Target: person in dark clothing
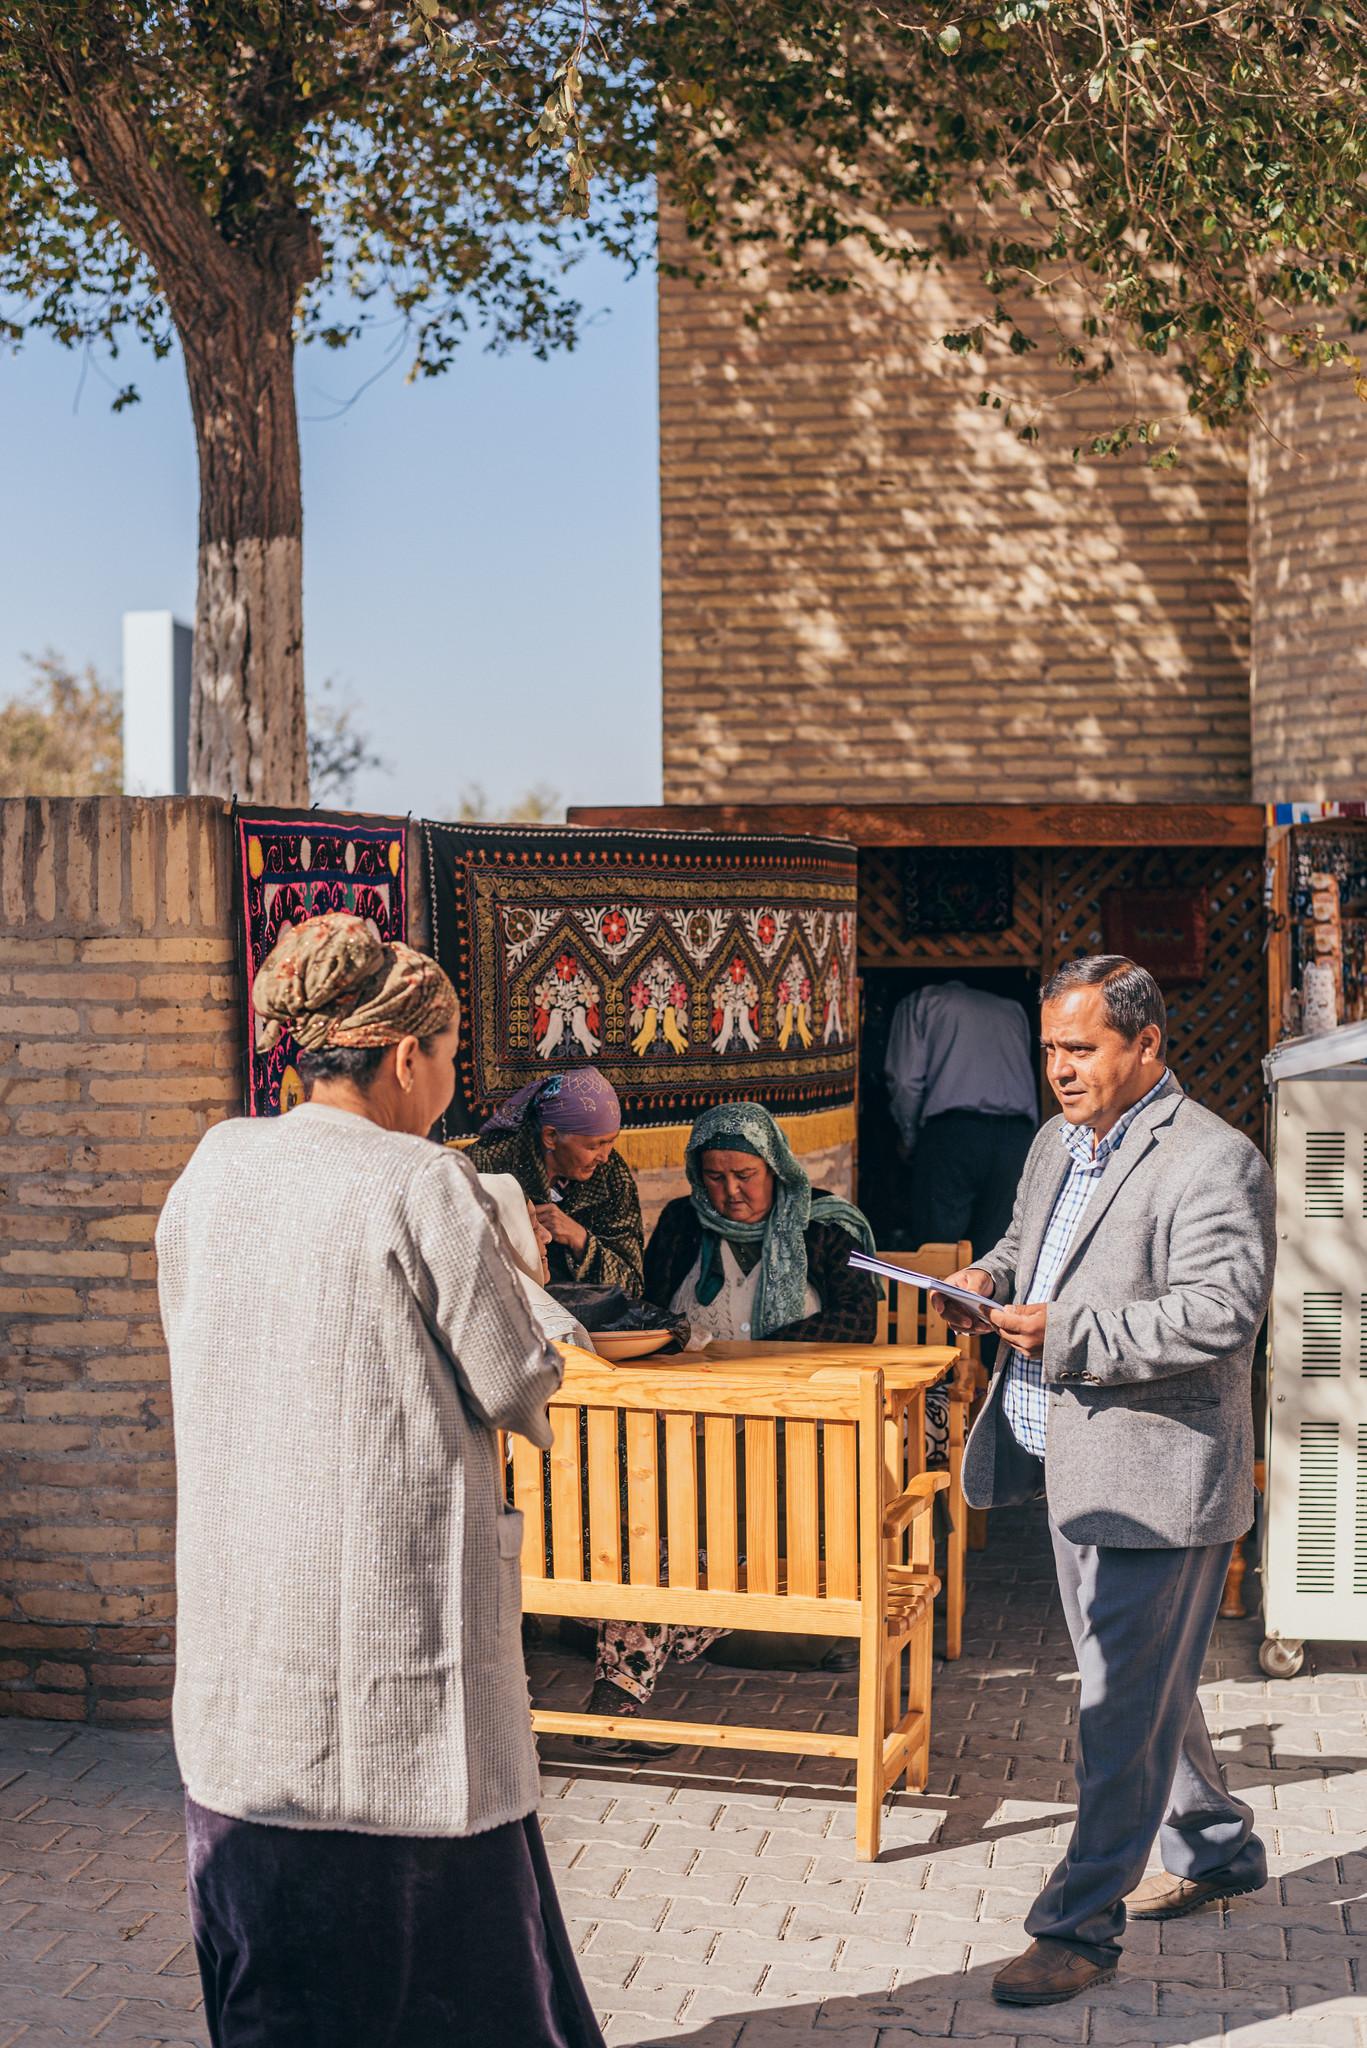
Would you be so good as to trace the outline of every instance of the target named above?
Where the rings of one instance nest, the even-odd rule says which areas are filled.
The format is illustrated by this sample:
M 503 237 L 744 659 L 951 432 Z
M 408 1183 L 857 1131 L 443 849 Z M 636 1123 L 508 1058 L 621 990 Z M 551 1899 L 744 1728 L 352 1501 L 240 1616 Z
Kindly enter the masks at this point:
M 848 1265 L 852 1248 L 873 1249 L 872 1234 L 862 1213 L 836 1196 L 815 1190 L 770 1113 L 754 1103 L 723 1104 L 699 1118 L 690 1137 L 686 1165 L 693 1193 L 670 1202 L 660 1215 L 646 1253 L 646 1294 L 688 1316 L 694 1328 L 714 1337 L 736 1340 L 771 1338 L 808 1342 L 872 1342 L 877 1324 L 877 1284 Z
M 976 1250 L 996 1243 L 1009 1225 L 1016 1188 L 1036 1128 L 1038 1097 L 1026 1014 L 1017 1002 L 954 981 L 922 987 L 903 999 L 893 1016 L 885 1060 L 885 1078 L 902 1149 L 913 1170 L 904 1232 L 908 1246 L 968 1239 Z

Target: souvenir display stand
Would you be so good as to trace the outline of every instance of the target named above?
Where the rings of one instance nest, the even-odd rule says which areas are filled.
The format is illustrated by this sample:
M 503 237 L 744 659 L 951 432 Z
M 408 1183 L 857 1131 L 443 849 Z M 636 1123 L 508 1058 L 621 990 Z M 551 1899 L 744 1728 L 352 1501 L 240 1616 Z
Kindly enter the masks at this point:
M 1367 1018 L 1367 818 L 1362 804 L 1275 805 L 1269 819 L 1267 881 L 1270 1038 L 1273 1042 L 1291 1036 L 1314 1035 Z

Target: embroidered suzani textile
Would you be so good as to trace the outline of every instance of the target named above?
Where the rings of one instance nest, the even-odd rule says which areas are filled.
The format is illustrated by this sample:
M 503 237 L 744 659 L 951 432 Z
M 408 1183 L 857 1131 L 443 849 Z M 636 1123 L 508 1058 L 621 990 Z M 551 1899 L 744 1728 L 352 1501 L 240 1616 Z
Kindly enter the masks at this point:
M 856 852 L 834 841 L 592 829 L 425 824 L 434 953 L 458 987 L 464 1018 L 452 1130 L 476 1127 L 509 1092 L 544 1072 L 590 1060 L 612 1081 L 632 1125 L 677 1124 L 715 1101 L 741 1095 L 790 1114 L 849 1104 L 855 1095 Z
M 287 1031 L 269 1051 L 262 1044 L 262 1022 L 251 1009 L 250 992 L 255 973 L 286 927 L 327 912 L 346 911 L 364 918 L 383 940 L 406 939 L 406 820 L 272 809 L 238 808 L 235 819 L 240 912 L 239 943 L 246 1056 L 247 1112 L 253 1116 L 282 1114 L 303 1098 L 295 1042 Z

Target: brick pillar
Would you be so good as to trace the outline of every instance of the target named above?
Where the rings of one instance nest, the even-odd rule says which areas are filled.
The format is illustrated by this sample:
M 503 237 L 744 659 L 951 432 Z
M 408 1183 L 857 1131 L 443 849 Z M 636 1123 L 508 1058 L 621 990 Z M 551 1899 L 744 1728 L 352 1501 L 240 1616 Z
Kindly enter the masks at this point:
M 165 1192 L 207 1125 L 238 1108 L 241 1094 L 227 815 L 213 799 L 0 801 L 0 1712 L 76 1720 L 141 1721 L 165 1718 L 172 1675 L 174 1473 L 167 1364 L 158 1319 L 152 1237 Z
M 1269 431 L 1255 429 L 1251 442 L 1250 515 L 1253 794 L 1266 801 L 1339 799 L 1367 795 L 1367 407 L 1355 394 L 1351 376 L 1338 367 L 1330 372 L 1282 377 L 1267 392 L 1264 411 Z

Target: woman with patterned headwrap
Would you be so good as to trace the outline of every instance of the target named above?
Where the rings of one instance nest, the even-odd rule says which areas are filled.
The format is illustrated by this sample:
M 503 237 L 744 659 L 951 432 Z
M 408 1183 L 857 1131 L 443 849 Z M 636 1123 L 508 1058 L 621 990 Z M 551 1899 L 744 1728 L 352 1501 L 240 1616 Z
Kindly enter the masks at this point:
M 336 913 L 287 930 L 256 977 L 252 1001 L 271 1027 L 293 1032 L 308 1099 L 284 1118 L 231 1120 L 207 1132 L 168 1198 L 157 1232 L 162 1310 L 171 1359 L 178 1478 L 176 1748 L 186 1792 L 190 1908 L 210 2036 L 217 2048 L 326 2041 L 330 2048 L 444 2048 L 455 2040 L 526 2043 L 528 2048 L 603 2048 L 558 1907 L 536 1815 L 539 1787 L 519 1635 L 521 1516 L 505 1510 L 499 1431 L 550 1444 L 547 1403 L 561 1380 L 561 1359 L 537 1330 L 487 1197 L 468 1165 L 425 1135 L 451 1102 L 459 1018 L 455 991 L 437 963 Z
M 583 1065 L 533 1081 L 508 1098 L 485 1125 L 465 1155 L 480 1174 L 513 1174 L 532 1204 L 539 1222 L 549 1233 L 548 1259 L 551 1285 L 572 1282 L 621 1288 L 629 1297 L 641 1297 L 644 1234 L 637 1188 L 630 1169 L 614 1148 L 621 1128 L 621 1106 L 613 1086 L 594 1068 Z

